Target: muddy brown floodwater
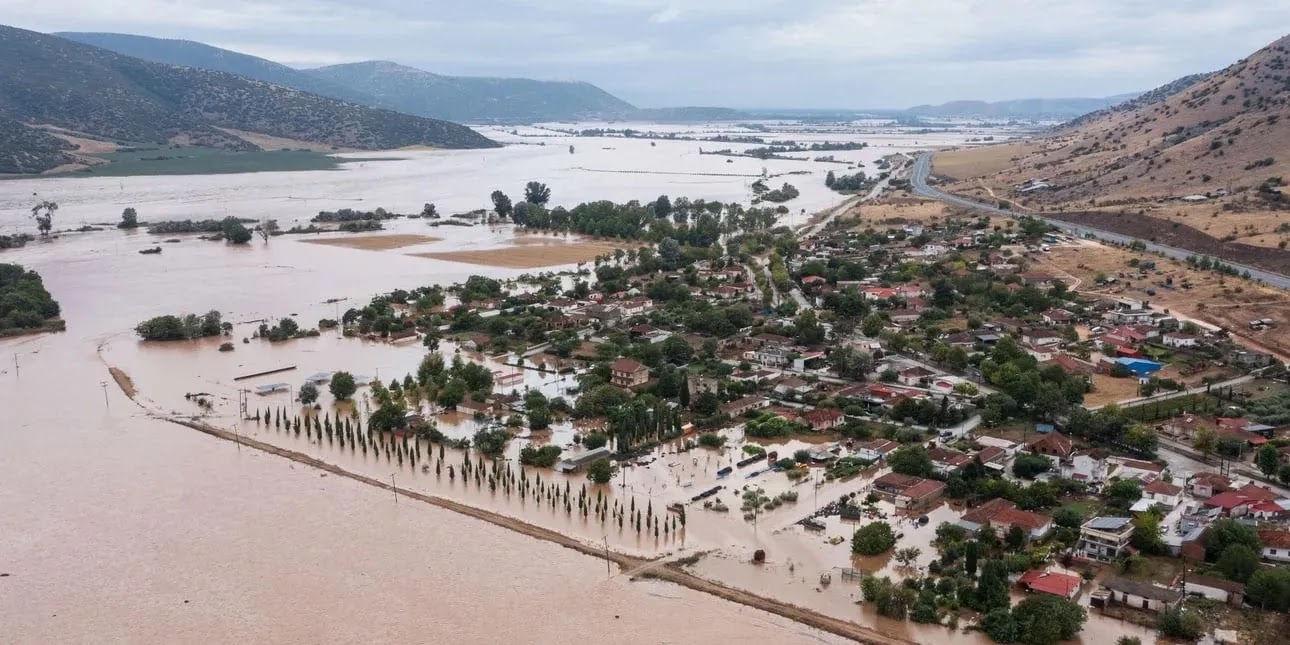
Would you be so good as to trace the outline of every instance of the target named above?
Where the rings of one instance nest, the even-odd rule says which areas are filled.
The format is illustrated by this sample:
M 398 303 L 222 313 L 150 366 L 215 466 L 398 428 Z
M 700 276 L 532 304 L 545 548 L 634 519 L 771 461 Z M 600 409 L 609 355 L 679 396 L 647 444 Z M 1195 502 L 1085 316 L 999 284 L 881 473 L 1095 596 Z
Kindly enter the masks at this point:
M 5 411 L 0 468 L 0 574 L 0 622 L 5 643 L 81 642 L 493 642 L 505 638 L 557 644 L 584 637 L 609 642 L 710 642 L 716 639 L 843 642 L 839 638 L 774 615 L 664 582 L 607 576 L 604 561 L 431 506 L 395 500 L 387 492 L 155 419 L 124 395 L 100 354 L 119 343 L 123 355 L 139 349 L 126 332 L 140 319 L 162 313 L 220 308 L 236 321 L 255 312 L 277 315 L 330 308 L 319 303 L 332 296 L 362 300 L 389 287 L 462 280 L 478 268 L 417 258 L 276 240 L 267 247 L 234 248 L 187 239 L 156 258 L 135 253 L 152 239 L 112 232 L 33 245 L 2 257 L 40 271 L 70 320 L 67 333 L 11 339 L 0 343 L 0 405 Z M 210 347 L 173 347 L 165 351 L 190 360 L 189 369 L 163 361 L 129 365 L 141 398 L 169 396 L 172 390 L 147 388 L 167 379 L 191 383 Z M 252 353 L 240 346 L 234 357 Z
M 425 349 L 324 336 L 271 345 L 247 338 L 262 319 L 292 314 L 307 328 L 393 288 L 460 282 L 473 273 L 511 279 L 525 271 L 417 256 L 512 248 L 515 234 L 507 228 L 428 226 L 418 221 L 394 221 L 383 234 L 408 243 L 312 244 L 288 236 L 239 248 L 183 236 L 160 255 L 137 254 L 159 240 L 142 232 L 106 231 L 36 243 L 0 256 L 40 271 L 68 322 L 66 333 L 0 340 L 0 574 L 0 640 L 7 642 L 415 642 L 520 640 L 524 642 L 711 642 L 715 640 L 840 643 L 839 632 L 885 642 L 983 642 L 979 635 L 886 620 L 857 604 L 858 589 L 835 578 L 832 587 L 817 591 L 819 573 L 852 566 L 901 575 L 889 562 L 852 561 L 847 544 L 827 544 L 827 536 L 848 537 L 855 527 L 830 519 L 824 536 L 808 535 L 792 523 L 841 494 L 862 490 L 874 472 L 847 482 L 793 484 L 757 463 L 723 478 L 717 472 L 743 457 L 737 431 L 724 451 L 663 449 L 590 495 L 667 516 L 665 507 L 718 484 L 729 514 L 691 506 L 686 530 L 656 536 L 471 483 L 241 418 L 238 398 L 248 397 L 250 410 L 296 410 L 286 392 L 261 397 L 241 391 L 280 381 L 296 387 L 312 372 L 342 370 L 385 379 L 413 373 Z M 234 352 L 217 352 L 218 339 L 172 344 L 140 343 L 130 330 L 149 316 L 212 310 L 234 323 Z M 573 379 L 485 360 L 505 378 L 498 392 L 534 387 L 554 396 L 566 392 Z M 769 495 L 795 490 L 799 498 L 748 523 L 738 511 L 741 488 L 759 486 Z M 605 545 L 624 563 L 674 560 L 702 551 L 710 554 L 688 569 L 654 562 L 625 575 L 585 552 Z M 1082 639 L 1088 644 L 1150 633 L 1092 617 Z M 512 460 L 527 441 L 572 447 L 572 425 L 512 440 L 506 456 Z M 159 418 L 199 416 L 199 423 L 235 433 L 233 443 Z M 450 436 L 469 437 L 479 424 L 463 414 L 436 418 Z M 908 540 L 924 548 L 921 565 L 931 558 L 930 527 L 910 527 Z M 542 471 L 543 481 L 580 490 L 585 480 Z M 204 412 L 183 395 L 204 392 L 214 406 Z M 756 547 L 772 554 L 764 567 L 747 562 Z M 293 370 L 243 381 L 234 377 L 291 366 Z M 786 457 L 805 443 L 787 442 L 769 447 Z M 393 475 L 405 498 L 380 488 Z M 934 523 L 957 516 L 945 507 L 932 513 Z M 533 537 L 560 535 L 578 549 Z M 450 511 L 459 504 L 481 510 L 472 516 Z M 463 454 L 447 450 L 445 464 L 459 464 Z M 459 350 L 447 342 L 439 350 L 450 360 Z M 784 617 L 793 616 L 832 631 L 816 630 Z M 333 413 L 333 402 L 323 394 L 323 413 Z

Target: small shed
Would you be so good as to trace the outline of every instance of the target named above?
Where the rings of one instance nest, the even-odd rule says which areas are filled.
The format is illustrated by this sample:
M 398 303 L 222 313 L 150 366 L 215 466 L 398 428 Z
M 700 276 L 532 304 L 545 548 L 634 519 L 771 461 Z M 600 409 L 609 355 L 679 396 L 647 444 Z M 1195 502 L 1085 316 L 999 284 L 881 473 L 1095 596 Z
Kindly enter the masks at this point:
M 1136 580 L 1116 576 L 1107 579 L 1102 584 L 1110 593 L 1110 600 L 1132 607 L 1155 612 L 1165 612 L 1178 604 L 1184 594 L 1177 590 L 1157 585 L 1149 582 Z
M 588 465 L 602 458 L 608 458 L 613 454 L 611 449 L 607 447 L 599 447 L 560 461 L 555 467 L 556 471 L 563 473 L 575 472 Z
M 1238 606 L 1242 604 L 1244 596 L 1244 585 L 1238 582 L 1204 575 L 1188 574 L 1183 583 L 1183 589 L 1185 593 L 1203 597 Z

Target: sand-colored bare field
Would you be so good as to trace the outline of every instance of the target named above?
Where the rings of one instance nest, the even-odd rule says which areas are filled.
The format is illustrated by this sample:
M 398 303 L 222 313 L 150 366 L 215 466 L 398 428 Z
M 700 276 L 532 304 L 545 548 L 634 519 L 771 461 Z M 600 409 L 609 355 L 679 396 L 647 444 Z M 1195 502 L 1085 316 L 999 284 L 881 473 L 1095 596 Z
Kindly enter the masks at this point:
M 359 150 L 355 148 L 341 148 L 322 143 L 305 141 L 228 128 L 219 128 L 220 130 L 267 150 L 287 149 L 292 150 L 305 150 L 328 153 L 354 152 Z
M 361 236 L 334 237 L 300 240 L 306 243 L 374 251 L 383 251 L 440 241 L 442 239 L 429 236 L 413 234 L 391 234 L 389 235 Z
M 941 151 L 934 153 L 932 171 L 935 175 L 963 179 L 995 174 L 1013 167 L 1016 159 L 1039 149 L 1039 145 L 1032 142 L 1023 142 Z
M 412 255 L 420 257 L 487 266 L 523 269 L 537 268 L 587 262 L 594 260 L 597 256 L 605 255 L 625 246 L 618 244 L 603 242 L 576 242 L 564 244 L 535 245 L 479 250 L 417 253 Z
M 854 228 L 861 230 L 872 227 L 895 226 L 912 222 L 918 222 L 926 224 L 942 221 L 953 211 L 942 202 L 934 200 L 904 197 L 885 197 L 880 200 L 858 205 L 850 210 L 845 217 L 854 223 Z

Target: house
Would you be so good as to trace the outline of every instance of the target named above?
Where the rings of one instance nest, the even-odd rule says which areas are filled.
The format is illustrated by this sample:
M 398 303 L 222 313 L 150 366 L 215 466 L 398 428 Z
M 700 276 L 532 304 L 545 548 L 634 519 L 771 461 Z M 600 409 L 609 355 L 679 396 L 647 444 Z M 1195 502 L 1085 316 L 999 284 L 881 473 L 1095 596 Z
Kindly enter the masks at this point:
M 734 401 L 723 404 L 719 407 L 720 412 L 731 417 L 736 417 L 745 414 L 750 411 L 765 408 L 770 406 L 771 402 L 768 398 L 760 396 L 748 396 Z
M 897 379 L 901 384 L 912 387 L 918 386 L 922 380 L 936 375 L 936 373 L 921 366 L 914 366 L 901 371 Z
M 1062 335 L 1051 330 L 1043 329 L 1033 329 L 1022 332 L 1021 339 L 1023 343 L 1044 347 L 1059 345 L 1066 340 Z
M 1188 334 L 1171 332 L 1163 335 L 1161 339 L 1163 346 L 1174 348 L 1190 348 L 1199 346 L 1200 342 L 1199 338 Z
M 1218 494 L 1234 489 L 1232 482 L 1228 477 L 1217 473 L 1207 472 L 1202 472 L 1193 476 L 1188 483 L 1192 495 L 1197 498 L 1206 499 Z
M 939 475 L 948 476 L 958 471 L 971 462 L 972 457 L 963 453 L 938 446 L 928 450 L 928 454 L 932 461 L 934 471 Z
M 1064 309 L 1055 308 L 1047 310 L 1041 313 L 1041 318 L 1045 324 L 1052 325 L 1066 325 L 1072 323 L 1075 318 L 1074 314 Z
M 744 353 L 744 358 L 769 367 L 784 367 L 788 365 L 792 362 L 791 356 L 792 352 L 791 348 L 777 345 L 764 345 L 754 350 Z
M 1089 377 L 1096 372 L 1096 366 L 1088 362 L 1067 354 L 1057 354 L 1050 359 L 1041 363 L 1040 368 L 1046 368 L 1054 366 L 1060 368 L 1065 374 Z
M 900 444 L 894 441 L 880 438 L 868 441 L 857 445 L 854 456 L 859 459 L 874 462 L 882 460 L 888 454 L 899 448 Z
M 1084 523 L 1081 527 L 1080 538 L 1076 546 L 1077 553 L 1087 558 L 1105 561 L 1113 560 L 1128 550 L 1133 527 L 1131 518 L 1123 517 L 1110 517 L 1098 516 Z
M 1066 477 L 1087 484 L 1099 484 L 1104 483 L 1108 475 L 1108 459 L 1110 453 L 1102 449 L 1079 450 L 1072 454 L 1068 464 L 1064 465 L 1060 472 Z
M 1000 498 L 994 498 L 966 512 L 959 521 L 959 525 L 973 532 L 988 525 L 1001 534 L 1011 530 L 1014 526 L 1020 528 L 1032 539 L 1042 537 L 1052 526 L 1052 520 L 1049 516 L 1019 509 L 1013 502 Z
M 1205 428 L 1213 429 L 1215 425 L 1204 418 L 1185 412 L 1171 418 L 1158 426 L 1159 430 L 1165 434 L 1190 440 L 1200 428 Z
M 1182 597 L 1182 592 L 1149 582 L 1129 579 L 1117 576 L 1113 576 L 1103 581 L 1102 585 L 1109 593 L 1111 601 L 1118 602 L 1130 607 L 1157 612 L 1163 612 L 1175 607 Z
M 794 398 L 803 396 L 810 393 L 815 388 L 812 384 L 799 377 L 791 376 L 780 381 L 774 388 L 774 393 L 782 397 Z
M 1027 448 L 1030 452 L 1046 456 L 1058 464 L 1070 458 L 1073 452 L 1073 446 L 1071 440 L 1059 432 L 1050 432 L 1028 442 Z
M 1112 459 L 1113 467 L 1110 474 L 1121 479 L 1134 479 L 1144 483 L 1153 481 L 1161 477 L 1165 468 L 1163 465 L 1144 461 L 1117 457 Z
M 1210 576 L 1188 573 L 1183 579 L 1183 592 L 1189 595 L 1199 596 L 1238 606 L 1242 605 L 1245 585 L 1238 582 Z
M 819 408 L 821 409 L 812 410 L 803 415 L 803 420 L 815 430 L 822 432 L 838 428 L 845 424 L 845 419 L 841 410 L 834 408 Z
M 1183 488 L 1166 482 L 1162 479 L 1156 479 L 1141 489 L 1144 497 L 1155 503 L 1164 505 L 1172 508 L 1178 506 L 1181 502 L 1182 498 Z
M 1008 453 L 1002 448 L 997 446 L 989 445 L 985 446 L 974 455 L 985 467 L 1000 471 L 1005 469 L 1008 458 Z
M 1139 378 L 1147 378 L 1164 367 L 1163 363 L 1143 358 L 1120 357 L 1115 360 L 1116 364 L 1125 368 Z
M 1227 491 L 1213 496 L 1205 500 L 1205 506 L 1211 508 L 1218 509 L 1222 515 L 1229 517 L 1239 517 L 1248 514 L 1252 504 L 1258 502 L 1235 491 Z
M 493 412 L 491 403 L 487 402 L 479 402 L 467 397 L 461 401 L 456 406 L 456 410 L 461 413 L 477 416 L 490 416 Z
M 1014 457 L 1020 448 L 1020 445 L 1010 440 L 995 437 L 985 436 L 979 436 L 976 440 L 977 443 L 985 447 L 995 447 L 1003 450 L 1007 459 Z
M 610 365 L 611 383 L 616 386 L 626 388 L 632 388 L 645 384 L 649 377 L 649 371 L 646 366 L 631 358 L 618 358 Z
M 874 480 L 872 486 L 875 493 L 885 496 L 891 499 L 897 508 L 922 508 L 939 499 L 943 492 L 945 484 L 939 481 L 904 475 L 892 472 L 882 476 Z
M 1045 363 L 1055 358 L 1060 350 L 1054 346 L 1048 345 L 1038 345 L 1026 342 L 1018 343 L 1018 346 L 1035 359 L 1039 363 Z
M 1083 581 L 1081 577 L 1074 575 L 1058 572 L 1034 569 L 1023 573 L 1018 580 L 1018 585 L 1031 593 L 1045 593 L 1069 599 L 1073 598 L 1078 593 Z
M 573 457 L 561 460 L 555 467 L 556 471 L 563 473 L 575 472 L 583 467 L 600 459 L 607 459 L 611 457 L 614 451 L 607 447 L 600 447 L 582 453 Z
M 1261 554 L 1265 560 L 1280 562 L 1290 562 L 1290 531 L 1279 529 L 1263 529 L 1258 531 L 1259 540 L 1263 546 Z

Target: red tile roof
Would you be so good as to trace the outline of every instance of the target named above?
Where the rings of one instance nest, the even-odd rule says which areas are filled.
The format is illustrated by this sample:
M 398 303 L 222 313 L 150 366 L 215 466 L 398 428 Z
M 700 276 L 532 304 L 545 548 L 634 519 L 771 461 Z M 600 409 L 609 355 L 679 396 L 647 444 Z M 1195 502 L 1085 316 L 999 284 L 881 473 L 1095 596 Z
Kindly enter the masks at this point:
M 1257 531 L 1260 541 L 1264 547 L 1277 548 L 1290 548 L 1290 531 L 1275 529 L 1264 529 Z
M 1078 590 L 1082 583 L 1082 579 L 1077 576 L 1055 572 L 1048 572 L 1037 570 L 1031 570 L 1024 573 L 1018 581 L 1020 585 L 1034 592 L 1046 593 L 1067 598 L 1071 597 Z

